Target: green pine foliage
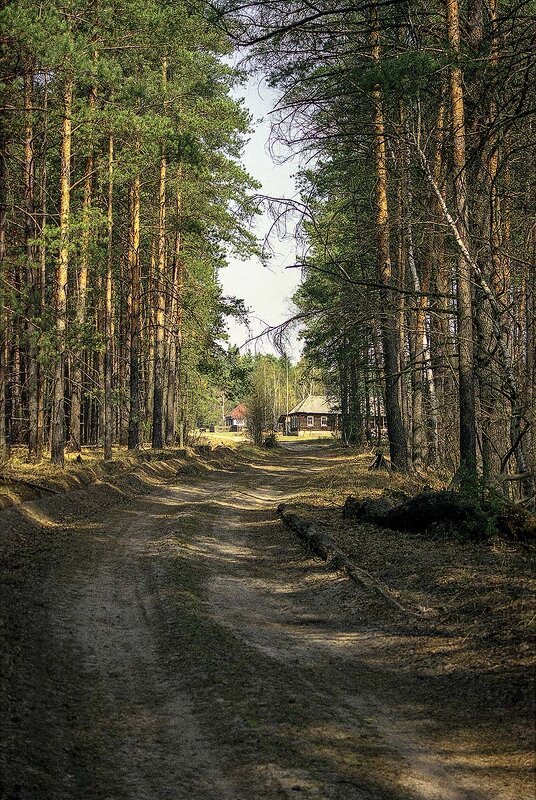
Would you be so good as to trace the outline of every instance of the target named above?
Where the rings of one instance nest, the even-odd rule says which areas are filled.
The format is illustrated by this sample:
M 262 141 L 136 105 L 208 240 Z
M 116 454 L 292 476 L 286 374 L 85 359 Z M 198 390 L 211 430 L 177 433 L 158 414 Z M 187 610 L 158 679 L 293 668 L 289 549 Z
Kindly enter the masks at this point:
M 160 157 L 164 152 L 167 165 L 164 280 L 166 343 L 177 345 L 175 426 L 191 426 L 198 415 L 196 402 L 224 347 L 226 313 L 245 314 L 242 305 L 223 299 L 217 274 L 231 254 L 247 257 L 258 250 L 249 223 L 254 210 L 250 196 L 257 185 L 240 164 L 241 145 L 250 127 L 249 113 L 230 94 L 241 75 L 227 64 L 232 48 L 229 38 L 213 24 L 204 2 L 167 2 L 163 0 L 118 0 L 88 5 L 77 0 L 41 3 L 26 0 L 3 7 L 0 20 L 8 45 L 1 58 L 1 79 L 7 112 L 2 123 L 2 156 L 5 169 L 2 226 L 4 246 L 0 270 L 2 362 L 0 391 L 9 428 L 0 437 L 14 445 L 28 442 L 32 422 L 29 411 L 32 391 L 40 394 L 43 441 L 49 434 L 55 354 L 58 348 L 55 308 L 55 277 L 60 242 L 59 197 L 64 86 L 73 80 L 70 210 L 69 216 L 65 402 L 66 416 L 65 440 L 69 440 L 70 376 L 77 363 L 82 364 L 83 442 L 102 441 L 103 365 L 106 336 L 104 314 L 108 254 L 111 258 L 113 319 L 112 330 L 114 441 L 124 441 L 124 422 L 129 406 L 129 319 L 132 290 L 129 268 L 131 183 L 140 174 L 141 351 L 143 440 L 150 439 L 150 415 L 159 213 L 158 199 Z M 32 209 L 26 211 L 24 144 L 27 125 L 32 126 Z M 113 140 L 113 216 L 110 243 L 108 239 L 109 140 Z M 80 274 L 85 259 L 89 262 L 83 320 L 80 315 Z M 25 77 L 31 81 L 31 109 L 25 111 L 22 90 Z M 39 386 L 27 384 L 33 363 L 39 371 Z M 90 164 L 90 204 L 84 201 Z M 166 353 L 166 370 L 171 369 L 171 356 Z M 34 220 L 27 236 L 26 220 Z

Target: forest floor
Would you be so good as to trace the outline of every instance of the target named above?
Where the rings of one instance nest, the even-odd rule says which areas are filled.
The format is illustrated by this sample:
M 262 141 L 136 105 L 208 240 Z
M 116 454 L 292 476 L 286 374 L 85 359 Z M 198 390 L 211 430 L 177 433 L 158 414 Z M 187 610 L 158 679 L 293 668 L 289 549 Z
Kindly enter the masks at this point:
M 368 458 L 324 444 L 302 442 L 269 451 L 224 448 L 197 458 L 144 462 L 105 481 L 19 504 L 0 512 L 1 654 L 0 798 L 9 800 L 271 800 L 279 797 L 321 800 L 533 800 L 534 689 L 531 677 L 535 661 L 530 638 L 536 624 L 530 550 L 497 540 L 473 545 L 452 539 L 408 535 L 343 521 L 339 509 L 347 493 L 362 496 L 407 488 L 399 478 L 367 471 Z M 404 604 L 428 609 L 423 617 L 403 613 L 308 555 L 275 513 L 281 500 L 324 525 L 357 564 L 384 581 Z

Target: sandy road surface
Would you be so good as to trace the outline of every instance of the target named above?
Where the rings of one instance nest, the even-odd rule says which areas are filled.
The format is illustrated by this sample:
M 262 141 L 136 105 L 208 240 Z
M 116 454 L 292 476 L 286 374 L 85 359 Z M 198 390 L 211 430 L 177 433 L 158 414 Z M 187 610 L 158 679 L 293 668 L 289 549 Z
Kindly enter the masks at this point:
M 450 735 L 418 700 L 418 674 L 411 694 L 401 698 L 396 664 L 389 663 L 388 637 L 381 643 L 370 619 L 361 618 L 355 588 L 306 557 L 273 512 L 285 492 L 288 475 L 316 468 L 298 452 L 285 457 L 282 468 L 252 463 L 158 487 L 150 494 L 124 503 L 78 509 L 57 499 L 54 542 L 29 563 L 21 563 L 6 590 L 18 630 L 5 689 L 0 797 L 10 800 L 62 800 L 66 798 L 118 800 L 256 800 L 276 798 L 459 800 L 523 800 L 532 796 L 516 777 L 473 762 L 454 731 Z

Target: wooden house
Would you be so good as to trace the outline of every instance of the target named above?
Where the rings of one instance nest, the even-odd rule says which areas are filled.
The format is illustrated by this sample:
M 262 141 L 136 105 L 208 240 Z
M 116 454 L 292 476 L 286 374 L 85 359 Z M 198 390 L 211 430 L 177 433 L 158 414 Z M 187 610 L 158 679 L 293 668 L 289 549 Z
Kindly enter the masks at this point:
M 231 410 L 225 418 L 225 425 L 227 429 L 233 432 L 241 431 L 245 430 L 247 422 L 247 408 L 245 404 L 241 403 Z
M 309 434 L 331 434 L 337 431 L 339 427 L 341 412 L 337 410 L 325 395 L 310 395 L 300 402 L 286 414 L 282 414 L 278 419 L 280 430 L 288 435 L 302 436 Z

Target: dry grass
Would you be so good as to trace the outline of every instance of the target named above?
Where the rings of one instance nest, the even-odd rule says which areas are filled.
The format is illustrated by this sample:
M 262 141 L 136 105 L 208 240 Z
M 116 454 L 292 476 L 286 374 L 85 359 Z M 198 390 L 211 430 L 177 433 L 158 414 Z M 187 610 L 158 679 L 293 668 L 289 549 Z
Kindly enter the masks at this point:
M 408 650 L 408 659 L 419 661 L 425 669 L 431 668 L 440 648 L 449 649 L 448 669 L 465 669 L 479 671 L 503 670 L 517 674 L 535 666 L 536 602 L 536 582 L 534 578 L 534 548 L 494 539 L 479 543 L 465 541 L 453 535 L 392 531 L 342 518 L 341 508 L 346 496 L 371 497 L 387 494 L 402 498 L 417 492 L 427 485 L 437 489 L 445 485 L 440 476 L 429 475 L 409 478 L 383 471 L 368 471 L 371 455 L 353 454 L 341 448 L 331 450 L 327 458 L 319 453 L 301 480 L 289 485 L 289 500 L 292 510 L 319 523 L 356 564 L 385 583 L 405 606 L 426 609 L 432 612 L 434 636 L 422 638 L 418 648 Z M 396 612 L 378 603 L 378 598 L 372 596 L 362 601 L 374 616 L 376 624 L 385 629 L 394 627 L 402 633 L 416 625 L 413 620 L 396 619 Z
M 52 493 L 61 493 L 102 481 L 114 482 L 148 462 L 180 462 L 182 472 L 195 473 L 199 466 L 195 448 L 199 445 L 212 448 L 215 455 L 220 451 L 220 459 L 224 452 L 231 453 L 245 441 L 245 437 L 207 434 L 199 437 L 192 447 L 155 450 L 148 448 L 132 451 L 123 446 L 114 446 L 112 453 L 112 460 L 104 462 L 101 448 L 83 446 L 81 454 L 66 452 L 64 468 L 51 464 L 48 455 L 36 463 L 29 461 L 26 447 L 13 447 L 10 460 L 0 465 L 0 511 L 5 508 Z M 211 468 L 204 461 L 203 468 Z

